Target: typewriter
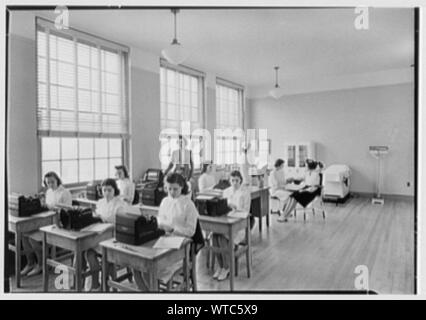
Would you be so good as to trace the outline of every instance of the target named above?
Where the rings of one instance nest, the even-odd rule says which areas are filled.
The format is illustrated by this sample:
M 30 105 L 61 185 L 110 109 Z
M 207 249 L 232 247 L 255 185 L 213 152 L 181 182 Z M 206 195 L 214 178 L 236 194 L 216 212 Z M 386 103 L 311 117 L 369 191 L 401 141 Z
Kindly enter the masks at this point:
M 159 206 L 163 198 L 167 195 L 163 188 L 163 172 L 159 169 L 148 169 L 144 175 L 143 179 L 138 185 L 138 189 L 140 189 L 142 194 L 142 203 L 146 205 L 155 206 Z
M 96 201 L 103 197 L 102 194 L 101 185 L 95 182 L 90 182 L 86 187 L 86 197 L 87 199 Z
M 227 199 L 213 194 L 200 194 L 195 198 L 195 203 L 200 215 L 216 216 L 220 216 L 225 215 L 231 211 L 232 209 L 228 207 Z
M 43 206 L 39 197 L 37 196 L 26 196 L 16 193 L 11 193 L 8 198 L 9 202 L 9 211 L 11 215 L 18 217 L 28 217 L 32 215 L 40 213 L 48 210 L 47 207 Z
M 73 208 L 61 209 L 60 212 L 60 224 L 62 228 L 69 230 L 75 230 L 77 231 L 95 223 L 102 222 L 102 220 L 98 217 L 94 217 L 90 208 L 80 207 L 71 207 Z
M 146 215 L 138 215 L 131 213 L 119 213 L 116 215 L 115 230 L 115 239 L 120 242 L 132 245 L 140 245 L 149 241 L 156 239 L 165 234 L 164 230 L 158 228 L 157 220 L 155 217 Z

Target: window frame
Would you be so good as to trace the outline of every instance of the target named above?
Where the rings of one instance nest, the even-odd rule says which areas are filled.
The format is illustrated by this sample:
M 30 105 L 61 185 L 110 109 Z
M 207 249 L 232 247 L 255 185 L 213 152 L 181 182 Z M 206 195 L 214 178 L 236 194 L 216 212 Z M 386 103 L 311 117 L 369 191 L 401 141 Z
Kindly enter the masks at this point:
M 41 188 L 44 188 L 43 179 L 42 139 L 51 137 L 64 138 L 105 138 L 110 139 L 112 138 L 121 139 L 121 161 L 131 172 L 130 163 L 130 146 L 131 136 L 130 113 L 130 65 L 129 61 L 130 53 L 130 48 L 128 47 L 92 34 L 70 27 L 67 29 L 59 30 L 55 30 L 55 34 L 65 38 L 78 39 L 80 43 L 91 44 L 108 51 L 115 50 L 119 51 L 122 58 L 120 62 L 121 66 L 120 68 L 122 75 L 121 84 L 122 88 L 120 93 L 124 109 L 127 129 L 127 133 L 123 134 L 117 133 L 87 133 L 60 131 L 50 131 L 46 134 L 39 134 L 37 118 L 37 159 L 38 163 L 37 168 L 37 178 L 40 183 Z M 35 102 L 37 113 L 39 100 L 38 79 L 39 70 L 38 55 L 38 33 L 40 28 L 52 28 L 54 22 L 36 15 L 35 20 L 35 64 L 36 102 Z M 81 182 L 62 183 L 65 187 L 75 189 L 83 187 L 92 181 L 100 181 L 95 179 Z M 78 68 L 77 64 L 73 63 L 73 68 Z M 79 87 L 74 87 L 77 92 Z M 74 102 L 78 105 L 78 99 Z M 48 62 L 46 56 L 46 64 Z M 45 98 L 50 99 L 50 97 Z
M 163 85 L 167 86 L 168 85 L 161 82 L 161 69 L 164 68 L 167 73 L 167 69 L 193 77 L 196 77 L 198 81 L 198 103 L 200 104 L 199 108 L 198 121 L 200 129 L 206 129 L 206 74 L 203 72 L 187 66 L 185 65 L 174 65 L 170 63 L 166 60 L 160 57 L 160 105 L 162 102 L 162 95 L 161 90 L 163 90 Z M 171 119 L 163 118 L 161 108 L 161 104 L 160 106 L 160 130 L 168 129 L 167 127 L 163 127 L 163 121 L 168 121 Z M 200 156 L 200 162 L 198 167 L 196 167 L 194 162 L 193 172 L 195 173 L 201 170 L 203 161 L 203 157 Z M 192 135 L 193 131 L 198 128 L 191 128 L 190 139 L 195 137 L 199 138 L 199 135 Z M 166 139 L 172 140 L 177 139 L 172 134 L 168 134 Z M 177 135 L 181 134 L 181 127 L 177 128 L 170 128 L 177 130 Z M 182 122 L 183 120 L 171 120 L 174 121 L 178 121 Z M 190 124 L 194 123 L 191 119 Z M 165 107 L 167 111 L 167 103 Z M 183 90 L 180 87 L 179 90 Z M 160 164 L 161 168 L 162 166 L 161 162 Z M 171 155 L 172 151 L 169 152 Z M 161 142 L 160 145 L 161 148 Z
M 216 76 L 215 90 L 216 114 L 215 112 L 216 122 L 216 128 L 219 129 L 218 120 L 218 110 L 217 97 L 218 93 L 217 92 L 218 86 L 225 87 L 229 89 L 237 90 L 241 98 L 241 107 L 240 105 L 241 118 L 239 122 L 241 123 L 241 128 L 245 133 L 245 90 L 244 86 L 228 80 Z M 216 160 L 217 149 L 216 148 L 218 140 L 222 140 L 222 148 L 224 148 L 227 140 L 232 140 L 235 145 L 237 143 L 238 137 L 234 136 L 230 137 L 218 136 L 214 136 L 214 151 L 213 158 Z M 222 154 L 223 160 L 223 164 L 216 164 L 218 169 L 221 170 L 237 165 L 237 161 L 238 157 L 236 152 L 233 156 L 236 162 L 230 164 L 225 162 L 227 152 L 223 151 Z M 235 128 L 230 128 L 231 130 L 235 130 Z

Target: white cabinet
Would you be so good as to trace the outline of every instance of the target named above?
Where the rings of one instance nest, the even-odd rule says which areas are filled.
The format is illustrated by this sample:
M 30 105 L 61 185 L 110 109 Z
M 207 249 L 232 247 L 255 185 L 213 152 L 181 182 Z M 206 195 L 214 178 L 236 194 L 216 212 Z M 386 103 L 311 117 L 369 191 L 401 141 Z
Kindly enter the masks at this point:
M 284 147 L 285 173 L 287 178 L 293 177 L 294 178 L 302 177 L 306 169 L 306 159 L 312 159 L 316 160 L 315 145 L 313 142 L 302 142 L 298 143 L 285 143 Z

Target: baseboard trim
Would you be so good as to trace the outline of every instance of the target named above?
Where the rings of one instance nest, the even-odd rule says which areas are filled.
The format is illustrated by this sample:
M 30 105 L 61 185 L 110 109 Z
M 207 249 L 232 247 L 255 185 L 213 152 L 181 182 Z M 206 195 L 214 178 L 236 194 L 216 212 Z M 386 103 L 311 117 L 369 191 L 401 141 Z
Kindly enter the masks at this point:
M 400 200 L 413 201 L 414 201 L 414 196 L 408 195 L 390 194 L 382 194 L 382 197 L 386 199 Z M 370 192 L 351 192 L 352 194 L 360 197 L 364 197 L 371 198 L 375 197 L 375 194 Z

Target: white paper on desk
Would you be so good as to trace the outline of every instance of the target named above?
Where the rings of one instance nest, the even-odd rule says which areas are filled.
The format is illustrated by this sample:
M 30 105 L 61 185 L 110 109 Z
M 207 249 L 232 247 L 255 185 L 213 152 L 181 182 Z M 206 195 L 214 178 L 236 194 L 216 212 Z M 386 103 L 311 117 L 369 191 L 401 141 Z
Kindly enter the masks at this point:
M 160 249 L 179 249 L 181 246 L 185 238 L 184 237 L 176 236 L 161 236 L 156 242 L 153 246 L 153 248 Z
M 215 198 L 217 196 L 211 195 L 198 195 L 196 198 L 196 200 L 211 200 Z
M 234 211 L 230 212 L 227 216 L 229 217 L 236 218 L 241 218 L 246 219 L 249 214 L 249 212 L 239 211 Z
M 113 225 L 109 223 L 96 223 L 91 225 L 90 225 L 80 230 L 83 231 L 87 231 L 96 232 L 100 234 L 104 232 Z

